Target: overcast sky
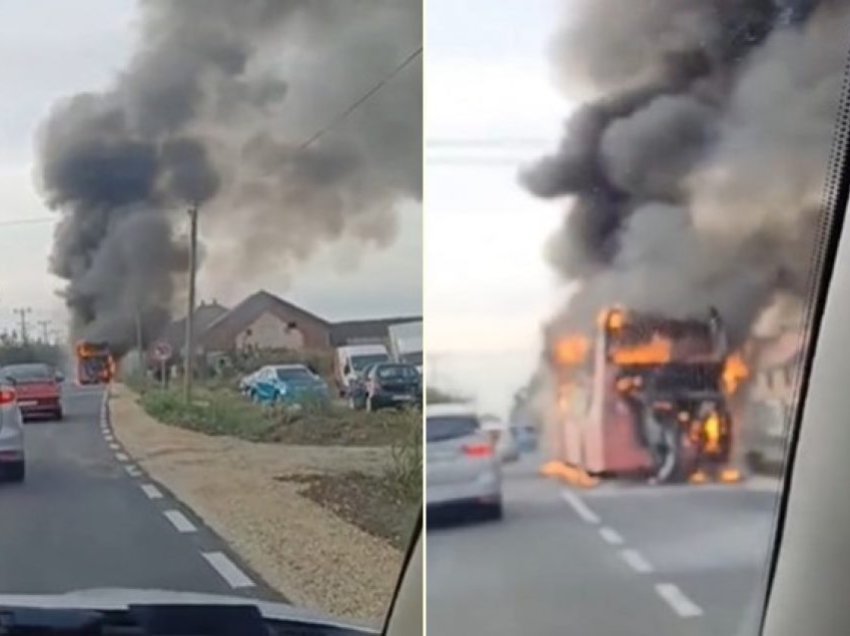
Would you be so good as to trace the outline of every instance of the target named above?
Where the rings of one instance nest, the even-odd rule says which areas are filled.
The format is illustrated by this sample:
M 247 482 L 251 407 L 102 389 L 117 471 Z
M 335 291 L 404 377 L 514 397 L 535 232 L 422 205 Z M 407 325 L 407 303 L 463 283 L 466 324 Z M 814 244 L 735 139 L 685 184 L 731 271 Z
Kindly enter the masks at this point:
M 539 325 L 565 297 L 543 259 L 543 243 L 561 221 L 562 204 L 534 200 L 517 184 L 517 172 L 522 163 L 554 147 L 569 105 L 552 87 L 545 49 L 560 13 L 558 0 L 430 0 L 426 17 L 426 274 L 425 301 L 429 381 L 474 396 L 482 409 L 505 414 L 515 391 L 528 379 L 540 351 Z
M 56 216 L 42 204 L 33 182 L 34 139 L 40 123 L 56 100 L 77 92 L 103 89 L 123 66 L 133 50 L 136 3 L 132 0 L 87 0 L 84 13 L 78 3 L 61 0 L 0 0 L 0 80 L 4 89 L 0 107 L 0 247 L 0 330 L 14 322 L 13 307 L 31 306 L 33 320 L 50 318 L 58 328 L 64 326 L 65 311 L 56 293 L 63 283 L 47 273 L 54 222 L 43 219 Z M 261 286 L 330 319 L 339 319 L 421 313 L 421 279 L 422 241 L 420 205 L 413 203 L 400 208 L 400 232 L 393 246 L 380 252 L 362 253 L 346 242 L 330 245 L 286 279 L 273 269 L 252 280 L 210 280 L 201 273 L 198 290 L 202 297 L 216 296 L 224 303 L 234 303 Z

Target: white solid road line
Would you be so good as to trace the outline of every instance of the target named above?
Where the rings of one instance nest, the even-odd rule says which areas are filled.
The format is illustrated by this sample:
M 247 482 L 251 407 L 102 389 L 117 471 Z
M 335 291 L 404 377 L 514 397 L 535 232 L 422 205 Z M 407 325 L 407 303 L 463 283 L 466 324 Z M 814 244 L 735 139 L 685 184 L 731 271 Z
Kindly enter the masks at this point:
M 254 587 L 253 581 L 247 576 L 222 552 L 204 552 L 202 555 L 232 588 Z
M 157 487 L 152 484 L 143 484 L 140 486 L 149 499 L 161 499 L 163 496 L 161 492 Z
M 180 533 L 185 533 L 194 532 L 197 530 L 193 523 L 181 512 L 177 510 L 165 510 L 164 514 Z
M 600 519 L 581 499 L 578 495 L 568 490 L 562 490 L 562 497 L 574 510 L 583 520 L 589 523 L 596 524 L 600 523 Z
M 116 459 L 121 462 L 125 462 L 129 461 L 129 457 L 125 454 L 120 452 L 116 452 L 115 455 Z
M 142 474 L 139 468 L 134 465 L 127 465 L 125 468 L 126 472 L 132 477 L 138 477 Z
M 634 549 L 625 549 L 620 552 L 621 558 L 637 572 L 640 573 L 648 573 L 653 572 L 654 568 L 642 555 L 640 552 Z
M 694 603 L 674 584 L 665 583 L 655 584 L 656 591 L 680 617 L 687 618 L 701 616 L 703 613 L 701 608 Z
M 622 545 L 624 541 L 623 537 L 617 532 L 613 529 L 609 527 L 603 527 L 599 529 L 599 533 L 605 541 L 612 545 Z

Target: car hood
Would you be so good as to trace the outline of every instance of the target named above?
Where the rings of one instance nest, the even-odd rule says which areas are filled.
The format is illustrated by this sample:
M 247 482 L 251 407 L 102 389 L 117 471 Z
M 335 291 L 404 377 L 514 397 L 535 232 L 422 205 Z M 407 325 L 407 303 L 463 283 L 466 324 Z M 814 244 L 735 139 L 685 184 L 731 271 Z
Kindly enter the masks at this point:
M 335 618 L 310 610 L 300 608 L 290 604 L 259 600 L 247 597 L 152 589 L 114 588 L 92 588 L 57 594 L 0 594 L 0 607 L 31 607 L 52 609 L 56 608 L 100 610 L 122 610 L 131 605 L 179 604 L 192 605 L 255 605 L 265 618 L 273 620 L 294 620 L 379 633 L 375 625 L 353 620 Z

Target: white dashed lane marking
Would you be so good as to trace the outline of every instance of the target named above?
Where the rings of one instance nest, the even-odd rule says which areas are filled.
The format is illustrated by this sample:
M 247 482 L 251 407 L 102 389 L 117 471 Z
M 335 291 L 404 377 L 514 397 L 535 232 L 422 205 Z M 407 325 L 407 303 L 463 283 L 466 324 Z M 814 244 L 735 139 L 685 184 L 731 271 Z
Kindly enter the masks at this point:
M 184 533 L 196 532 L 196 528 L 192 522 L 181 512 L 176 510 L 168 510 L 163 513 L 175 527 L 179 532 Z
M 246 575 L 222 552 L 205 552 L 201 554 L 232 588 L 237 588 L 254 587 L 253 581 Z
M 114 437 L 110 434 L 106 434 L 105 433 L 104 438 L 107 442 L 112 442 L 114 441 Z
M 110 443 L 109 446 L 110 449 L 115 450 L 120 450 L 120 445 L 116 443 Z
M 120 452 L 116 452 L 115 455 L 116 459 L 121 462 L 125 462 L 129 461 L 129 457 L 125 454 Z
M 697 617 L 703 614 L 702 609 L 688 598 L 675 584 L 665 583 L 660 583 L 655 586 L 656 591 L 680 617 L 686 618 Z
M 142 474 L 140 470 L 137 466 L 133 465 L 126 465 L 125 469 L 129 476 L 134 477 L 138 477 Z
M 163 496 L 161 492 L 157 487 L 152 484 L 142 484 L 141 487 L 144 492 L 148 498 L 153 499 L 161 499 Z
M 581 499 L 578 495 L 568 490 L 562 490 L 562 497 L 574 510 L 583 520 L 589 523 L 596 524 L 600 523 L 600 519 Z
M 623 537 L 617 532 L 613 529 L 609 527 L 603 527 L 599 529 L 599 533 L 606 542 L 612 545 L 622 545 L 624 541 Z
M 620 553 L 621 558 L 638 573 L 648 573 L 653 572 L 654 568 L 642 555 L 640 552 L 634 549 L 623 549 Z

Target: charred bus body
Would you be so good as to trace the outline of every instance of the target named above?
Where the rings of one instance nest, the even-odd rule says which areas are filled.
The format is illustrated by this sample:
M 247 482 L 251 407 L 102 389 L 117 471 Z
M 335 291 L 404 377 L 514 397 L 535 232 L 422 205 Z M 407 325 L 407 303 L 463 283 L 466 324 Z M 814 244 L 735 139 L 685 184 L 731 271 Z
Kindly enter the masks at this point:
M 595 476 L 642 475 L 659 482 L 681 481 L 697 474 L 710 474 L 722 469 L 729 459 L 734 438 L 728 398 L 726 370 L 729 353 L 725 332 L 720 316 L 712 309 L 704 319 L 675 319 L 617 309 L 603 311 L 593 337 L 577 336 L 560 339 L 549 352 L 557 380 L 558 402 L 555 436 L 550 439 L 555 458 Z
M 76 347 L 76 370 L 77 382 L 81 385 L 107 384 L 112 381 L 115 371 L 115 363 L 108 343 L 80 341 Z

